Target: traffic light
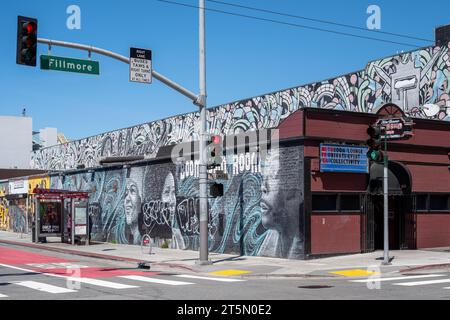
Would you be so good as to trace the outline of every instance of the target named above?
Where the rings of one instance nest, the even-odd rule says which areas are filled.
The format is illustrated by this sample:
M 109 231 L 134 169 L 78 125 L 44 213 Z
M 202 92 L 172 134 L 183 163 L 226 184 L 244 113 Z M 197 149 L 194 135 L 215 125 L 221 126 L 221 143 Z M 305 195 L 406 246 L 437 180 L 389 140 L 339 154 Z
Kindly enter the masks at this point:
M 215 183 L 210 186 L 210 196 L 214 198 L 221 197 L 224 195 L 224 186 L 223 184 Z
M 16 63 L 22 65 L 32 66 L 36 67 L 37 45 L 37 33 L 38 23 L 37 19 L 19 16 L 18 19 L 17 46 Z
M 369 151 L 367 152 L 367 156 L 371 161 L 378 162 L 383 162 L 384 157 L 381 148 L 381 128 L 377 126 L 369 126 L 368 130 L 367 128 L 367 133 L 370 137 L 371 138 L 367 140 L 367 144 L 369 148 Z
M 213 169 L 222 165 L 223 157 L 222 159 L 223 151 L 223 144 L 221 136 L 217 135 L 212 135 L 208 141 L 207 152 L 207 166 L 208 170 Z

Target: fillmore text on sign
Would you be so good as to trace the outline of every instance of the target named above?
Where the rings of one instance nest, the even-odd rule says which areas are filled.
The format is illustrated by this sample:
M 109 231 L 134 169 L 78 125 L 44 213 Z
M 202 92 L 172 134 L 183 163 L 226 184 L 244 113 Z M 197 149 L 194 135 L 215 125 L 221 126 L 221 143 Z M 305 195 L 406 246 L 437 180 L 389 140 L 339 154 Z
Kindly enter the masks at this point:
M 95 61 L 70 58 L 53 56 L 46 55 L 42 55 L 40 59 L 41 59 L 41 70 L 49 70 L 69 72 L 89 74 L 96 75 L 100 74 L 99 62 Z

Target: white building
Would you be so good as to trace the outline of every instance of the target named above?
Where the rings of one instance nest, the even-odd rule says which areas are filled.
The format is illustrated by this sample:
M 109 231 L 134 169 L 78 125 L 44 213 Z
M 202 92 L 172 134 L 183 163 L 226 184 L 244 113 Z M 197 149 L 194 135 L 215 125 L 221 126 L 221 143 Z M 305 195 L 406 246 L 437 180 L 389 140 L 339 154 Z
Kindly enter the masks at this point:
M 43 128 L 45 129 L 40 129 L 39 134 L 40 145 L 44 148 L 53 146 L 58 144 L 58 133 L 56 128 Z
M 0 116 L 0 169 L 29 169 L 30 167 L 31 154 L 32 150 L 32 118 L 28 117 Z
M 24 116 L 17 117 L 15 116 L 0 116 L 0 169 L 30 169 L 31 153 L 34 148 L 44 148 L 53 146 L 59 144 L 69 142 L 63 134 L 58 132 L 57 128 L 47 128 L 41 129 L 37 132 L 33 132 L 32 127 L 32 118 Z M 33 135 L 38 135 L 38 136 L 33 139 Z

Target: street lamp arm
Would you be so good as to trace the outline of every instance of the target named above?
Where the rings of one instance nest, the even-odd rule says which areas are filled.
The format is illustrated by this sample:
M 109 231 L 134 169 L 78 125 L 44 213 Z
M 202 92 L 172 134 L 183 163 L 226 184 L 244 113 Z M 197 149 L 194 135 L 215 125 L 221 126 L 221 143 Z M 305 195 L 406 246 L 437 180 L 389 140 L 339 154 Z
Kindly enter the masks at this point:
M 37 41 L 39 43 L 46 44 L 50 46 L 57 46 L 64 47 L 92 52 L 102 55 L 107 56 L 125 63 L 127 64 L 131 63 L 129 58 L 111 51 L 91 46 L 76 43 L 54 40 L 46 39 L 42 38 L 38 38 Z M 173 81 L 164 76 L 156 71 L 152 70 L 152 76 L 161 82 L 192 100 L 194 104 L 198 105 L 202 101 L 201 97 L 195 94 Z

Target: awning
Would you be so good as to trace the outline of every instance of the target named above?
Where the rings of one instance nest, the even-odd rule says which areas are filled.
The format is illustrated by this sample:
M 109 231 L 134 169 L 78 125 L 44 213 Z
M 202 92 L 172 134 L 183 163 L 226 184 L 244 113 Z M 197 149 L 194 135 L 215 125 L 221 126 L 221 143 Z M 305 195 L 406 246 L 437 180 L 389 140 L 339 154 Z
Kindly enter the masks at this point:
M 69 198 L 84 199 L 89 198 L 89 193 L 87 192 L 77 192 L 65 190 L 49 189 L 44 189 L 36 188 L 32 191 L 38 198 L 45 199 L 65 198 L 65 199 Z

